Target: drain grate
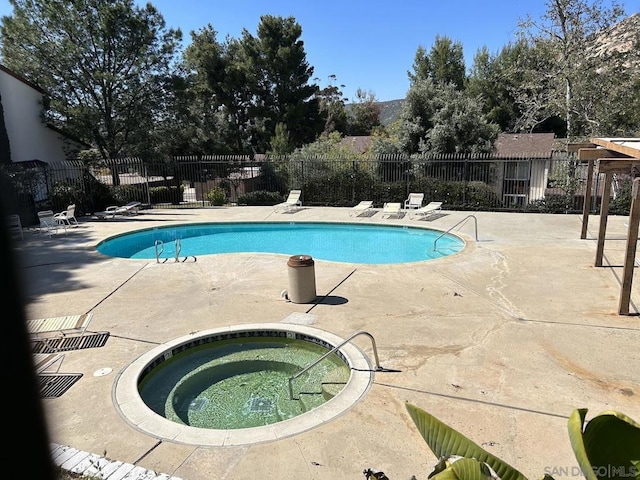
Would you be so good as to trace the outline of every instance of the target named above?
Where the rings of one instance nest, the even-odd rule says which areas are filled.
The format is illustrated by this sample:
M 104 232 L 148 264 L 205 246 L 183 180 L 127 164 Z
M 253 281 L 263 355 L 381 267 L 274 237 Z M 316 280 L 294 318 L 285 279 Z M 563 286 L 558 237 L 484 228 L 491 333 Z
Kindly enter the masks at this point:
M 249 401 L 250 403 L 249 408 L 252 413 L 269 413 L 273 411 L 274 407 L 274 400 L 260 397 L 251 397 Z
M 95 348 L 104 346 L 109 336 L 109 332 L 97 332 L 93 333 L 87 333 L 83 335 L 45 338 L 37 339 L 33 341 L 33 353 L 46 353 L 76 350 L 90 348 Z
M 70 374 L 42 374 L 38 375 L 38 384 L 42 398 L 56 398 L 62 395 L 81 378 L 83 374 L 80 373 L 76 374 L 68 373 Z

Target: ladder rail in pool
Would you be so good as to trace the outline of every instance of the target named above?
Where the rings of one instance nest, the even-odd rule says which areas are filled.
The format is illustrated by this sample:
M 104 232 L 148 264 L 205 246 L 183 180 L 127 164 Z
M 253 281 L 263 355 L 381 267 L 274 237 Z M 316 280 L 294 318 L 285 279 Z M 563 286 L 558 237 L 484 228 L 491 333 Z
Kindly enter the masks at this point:
M 466 222 L 469 218 L 473 218 L 475 226 L 475 240 L 478 241 L 478 227 L 477 218 L 473 215 L 468 215 L 468 216 L 458 222 L 451 227 L 440 235 L 434 240 L 434 244 L 433 248 L 435 252 L 437 245 L 437 241 L 444 236 L 449 233 L 456 227 Z
M 289 378 L 288 382 L 289 386 L 290 400 L 299 400 L 299 398 L 295 398 L 293 392 L 293 381 L 318 364 L 327 357 L 338 350 L 357 336 L 361 335 L 365 335 L 369 337 L 372 343 L 372 344 L 376 367 L 376 371 L 384 370 L 383 369 L 380 364 L 376 343 L 373 335 L 365 331 L 357 331 L 345 340 L 327 352 L 296 374 Z
M 164 258 L 162 262 L 160 262 L 160 257 L 164 250 L 164 242 L 161 240 L 155 240 L 154 244 L 155 252 L 156 259 L 157 263 L 167 263 L 168 257 Z M 175 242 L 175 257 L 174 262 L 179 262 L 180 261 L 185 262 L 189 257 L 193 258 L 193 260 L 195 263 L 198 259 L 194 256 L 186 256 L 181 260 L 180 260 L 179 256 L 181 249 L 181 243 L 179 238 L 176 238 L 174 242 Z

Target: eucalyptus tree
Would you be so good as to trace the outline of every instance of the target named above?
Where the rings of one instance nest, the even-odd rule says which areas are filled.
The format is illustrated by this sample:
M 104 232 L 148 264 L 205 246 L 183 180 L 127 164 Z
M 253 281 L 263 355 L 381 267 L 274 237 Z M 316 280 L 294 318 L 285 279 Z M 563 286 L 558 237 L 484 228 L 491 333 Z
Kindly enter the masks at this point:
M 542 45 L 549 57 L 545 65 L 549 68 L 548 75 L 555 79 L 555 101 L 562 112 L 567 125 L 567 133 L 570 138 L 583 134 L 585 123 L 589 121 L 584 116 L 584 109 L 577 102 L 590 98 L 602 87 L 592 74 L 601 65 L 598 56 L 589 54 L 592 40 L 600 33 L 620 20 L 624 14 L 622 6 L 615 0 L 608 1 L 598 0 L 547 0 L 545 13 L 538 20 L 528 16 L 519 23 L 520 34 L 534 46 Z
M 3 17 L 0 29 L 2 58 L 5 65 L 42 87 L 50 94 L 50 102 L 45 114 L 47 120 L 95 146 L 104 158 L 112 158 L 135 153 L 164 106 L 163 99 L 175 54 L 179 48 L 181 30 L 168 29 L 162 16 L 150 3 L 143 7 L 137 7 L 132 0 L 9 0 L 13 8 L 13 14 Z
M 347 98 L 345 98 L 341 89 L 344 88 L 344 85 L 336 85 L 335 82 L 337 78 L 335 74 L 330 75 L 328 84 L 324 87 L 319 89 L 317 93 L 320 111 L 325 117 L 325 122 L 323 134 L 328 134 L 334 131 L 339 132 L 343 134 L 347 133 L 348 117 L 346 106 Z M 315 77 L 313 81 L 319 81 Z
M 380 118 L 381 107 L 373 91 L 365 91 L 359 88 L 356 92 L 356 100 L 350 106 L 348 121 L 348 133 L 355 136 L 370 135 L 376 129 L 381 127 Z
M 430 79 L 437 84 L 453 83 L 458 90 L 464 89 L 466 81 L 466 69 L 464 59 L 462 42 L 454 41 L 446 36 L 437 36 L 428 54 L 424 46 L 419 46 L 414 57 L 413 72 L 407 72 L 411 83 L 421 79 Z

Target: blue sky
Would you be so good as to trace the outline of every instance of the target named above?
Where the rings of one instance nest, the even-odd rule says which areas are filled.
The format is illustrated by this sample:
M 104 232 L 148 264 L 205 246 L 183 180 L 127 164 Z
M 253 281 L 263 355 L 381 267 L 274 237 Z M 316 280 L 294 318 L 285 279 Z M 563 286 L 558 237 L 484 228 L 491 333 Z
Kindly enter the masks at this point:
M 409 86 L 407 72 L 411 70 L 417 48 L 421 45 L 429 51 L 437 35 L 446 36 L 463 44 L 466 67 L 471 67 L 476 51 L 484 45 L 494 54 L 515 37 L 519 20 L 528 14 L 538 19 L 546 10 L 545 0 L 404 0 L 377 2 L 358 0 L 325 0 L 321 2 L 300 0 L 150 0 L 163 16 L 168 27 L 182 29 L 185 44 L 190 43 L 190 32 L 211 24 L 218 33 L 218 40 L 223 41 L 226 35 L 239 39 L 244 28 L 255 35 L 261 15 L 293 16 L 302 28 L 302 35 L 309 64 L 314 68 L 314 77 L 322 88 L 329 84 L 331 74 L 336 76 L 335 85 L 344 85 L 342 92 L 349 100 L 353 100 L 358 88 L 372 93 L 381 101 L 404 98 Z M 640 11 L 635 0 L 622 2 L 629 15 Z M 11 14 L 11 6 L 7 0 L 0 0 L 0 15 Z M 147 1 L 135 0 L 140 6 Z

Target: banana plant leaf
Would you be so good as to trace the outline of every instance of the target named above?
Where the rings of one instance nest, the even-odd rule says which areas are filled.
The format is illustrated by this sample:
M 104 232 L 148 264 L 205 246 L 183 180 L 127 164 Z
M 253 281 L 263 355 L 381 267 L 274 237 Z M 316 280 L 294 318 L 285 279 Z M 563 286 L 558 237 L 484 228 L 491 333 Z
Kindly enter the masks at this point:
M 462 458 L 452 463 L 448 462 L 443 459 L 440 464 L 445 468 L 436 469 L 429 476 L 429 480 L 492 480 L 493 478 L 490 471 L 485 464 L 473 458 Z
M 585 424 L 587 409 L 576 409 L 569 418 L 568 427 L 570 442 L 579 465 L 587 480 L 622 479 L 640 479 L 640 471 L 638 467 L 640 463 L 640 424 L 623 414 L 615 411 L 606 411 L 593 418 Z
M 411 418 L 425 441 L 436 457 L 440 458 L 444 457 L 459 456 L 475 459 L 479 462 L 483 462 L 490 466 L 502 480 L 527 480 L 523 474 L 505 462 L 485 450 L 463 435 L 426 412 L 410 403 L 406 403 L 406 407 Z M 467 477 L 458 477 L 459 480 L 467 480 Z M 454 480 L 453 477 L 445 480 Z M 475 476 L 469 478 L 475 480 Z

